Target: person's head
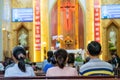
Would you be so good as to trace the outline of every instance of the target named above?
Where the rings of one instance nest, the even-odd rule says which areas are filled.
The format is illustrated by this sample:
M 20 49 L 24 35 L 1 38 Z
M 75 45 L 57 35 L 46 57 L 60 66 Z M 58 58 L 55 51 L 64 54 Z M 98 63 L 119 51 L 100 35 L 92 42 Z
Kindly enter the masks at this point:
M 75 58 L 74 53 L 69 53 L 68 55 L 68 59 L 67 63 L 70 64 L 74 64 Z
M 119 56 L 116 54 L 112 54 L 112 58 L 117 58 Z
M 36 66 L 36 63 L 34 62 L 31 64 L 34 66 Z
M 64 49 L 58 49 L 55 53 L 55 55 L 56 61 L 58 65 L 60 68 L 64 68 L 64 67 L 66 63 L 68 54 L 66 50 Z
M 101 46 L 99 42 L 95 41 L 91 41 L 88 45 L 87 48 L 90 56 L 99 56 L 101 53 Z
M 52 57 L 53 57 L 53 51 L 48 51 L 47 53 L 47 57 L 48 57 L 47 61 L 50 62 Z
M 25 49 L 24 49 L 21 47 L 18 46 L 14 48 L 12 53 L 13 57 L 16 62 L 17 64 L 18 62 L 18 66 L 19 68 L 22 72 L 26 72 L 25 64 L 24 60 L 26 56 L 26 52 Z
M 13 63 L 14 63 L 13 59 L 8 57 L 5 57 L 4 67 L 5 65 L 5 67 Z

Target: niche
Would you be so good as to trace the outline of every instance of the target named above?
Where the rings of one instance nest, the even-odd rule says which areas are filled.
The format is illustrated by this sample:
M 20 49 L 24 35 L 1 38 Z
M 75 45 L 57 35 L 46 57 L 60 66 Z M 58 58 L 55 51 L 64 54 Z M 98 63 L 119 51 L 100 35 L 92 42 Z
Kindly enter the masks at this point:
M 120 51 L 119 46 L 120 48 L 120 32 L 119 34 L 120 30 L 120 27 L 118 23 L 114 20 L 110 20 L 110 21 L 107 26 L 103 27 L 103 32 L 102 39 L 103 37 L 102 44 L 102 48 L 103 54 L 102 55 L 104 60 L 107 61 L 111 59 L 111 53 L 115 52 L 119 55 L 117 56 L 120 56 Z

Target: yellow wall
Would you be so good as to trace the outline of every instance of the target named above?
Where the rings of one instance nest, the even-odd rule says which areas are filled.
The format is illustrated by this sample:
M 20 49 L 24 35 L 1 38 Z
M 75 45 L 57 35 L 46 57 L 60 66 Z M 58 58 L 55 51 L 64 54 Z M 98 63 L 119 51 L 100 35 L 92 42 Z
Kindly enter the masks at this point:
M 107 42 L 105 38 L 107 37 L 103 34 L 106 34 L 104 30 L 106 26 L 107 27 L 110 23 L 112 21 L 116 22 L 119 26 L 120 24 L 120 19 L 101 19 L 102 35 L 102 40 L 103 38 L 102 44 L 103 44 L 102 48 L 103 54 L 103 59 L 105 60 L 109 60 L 111 56 L 109 52 L 108 53 L 108 48 L 106 42 Z M 101 5 L 115 4 L 120 4 L 120 0 L 101 0 Z M 120 49 L 119 50 L 118 48 L 117 53 L 120 57 Z M 117 45 L 120 45 L 120 41 L 116 42 L 119 44 Z M 118 36 L 118 39 L 120 39 L 120 36 Z M 119 31 L 120 31 L 120 30 L 119 29 Z
M 33 56 L 32 58 L 33 54 L 33 45 L 32 47 L 33 43 L 33 38 L 30 37 L 33 37 L 32 33 L 33 33 L 32 29 L 33 25 L 32 27 L 33 23 L 31 22 L 11 22 L 10 29 L 11 27 L 10 36 L 10 43 L 7 45 L 10 45 L 10 51 L 12 51 L 13 47 L 17 46 L 18 44 L 17 36 L 18 38 L 17 33 L 17 31 L 19 28 L 21 24 L 23 24 L 29 32 L 28 34 L 29 34 L 28 44 L 29 46 L 29 55 L 32 62 L 33 60 Z M 33 3 L 32 5 L 32 0 L 11 0 L 11 9 L 14 8 L 32 8 L 33 6 L 32 7 Z
M 88 43 L 90 42 L 88 41 L 94 40 L 94 2 L 93 1 L 95 0 L 86 0 L 86 24 L 85 22 L 86 26 L 85 33 L 86 40 L 85 45 L 86 43 L 85 48 L 86 48 Z M 101 20 L 100 27 L 100 41 L 102 42 L 100 42 L 102 46 L 102 54 L 100 58 L 107 61 L 108 60 L 109 60 L 111 56 L 109 52 L 108 54 L 108 48 L 106 42 L 106 38 L 105 34 L 107 33 L 104 32 L 104 28 L 108 26 L 110 22 L 114 20 L 114 23 L 115 21 L 119 26 L 120 24 L 120 19 L 113 19 L 113 20 L 109 19 L 101 19 L 100 22 Z M 101 5 L 114 4 L 120 4 L 120 0 L 99 0 Z M 120 50 L 117 50 L 118 53 L 117 53 L 120 57 Z M 119 46 L 120 44 L 119 40 L 118 42 L 117 42 Z M 119 39 L 119 36 L 118 37 Z
M 22 23 L 26 28 L 27 30 L 28 28 L 29 34 L 29 41 L 28 39 L 29 47 L 29 56 L 31 61 L 36 62 L 36 60 L 39 61 L 43 61 L 45 54 L 46 56 L 45 51 L 46 48 L 46 53 L 50 48 L 49 46 L 51 45 L 47 45 L 50 43 L 49 24 L 48 9 L 48 0 L 40 0 L 40 8 L 41 10 L 40 9 L 41 13 L 40 11 L 41 16 L 40 14 L 41 18 L 41 50 L 40 54 L 39 52 L 41 58 L 39 59 L 35 59 L 35 56 L 39 56 L 39 55 L 35 55 L 36 53 L 34 51 L 34 39 L 33 39 L 35 35 L 33 35 L 34 33 L 34 28 L 33 30 L 34 25 L 33 27 L 33 22 L 11 22 L 11 26 L 10 24 L 11 27 L 9 44 L 6 45 L 10 45 L 10 51 L 12 51 L 13 47 L 14 47 L 19 44 L 16 43 L 18 43 L 17 40 L 18 42 L 17 37 L 17 31 Z M 33 0 L 11 0 L 11 9 L 14 8 L 33 8 Z M 10 57 L 11 55 L 12 54 L 7 55 Z M 5 41 L 7 40 L 5 40 L 4 43 L 6 43 Z M 8 47 L 6 46 L 5 46 L 6 48 Z M 5 33 L 4 35 L 6 35 Z
M 86 0 L 86 21 L 85 25 L 86 23 L 85 32 L 85 40 L 86 38 L 85 43 L 85 48 L 87 48 L 88 43 L 92 41 L 93 39 L 94 41 L 94 0 Z M 102 27 L 100 24 L 100 42 L 102 46 L 102 31 L 101 27 Z M 101 54 L 100 58 L 103 59 L 102 55 Z M 100 5 L 101 4 L 101 0 L 99 0 Z M 102 53 L 103 53 L 103 52 L 102 51 Z
M 36 36 L 32 34 L 34 34 L 34 29 L 33 22 L 22 22 L 23 25 L 25 25 L 26 28 L 30 30 L 29 37 L 30 37 L 29 42 L 29 52 L 30 60 L 34 62 L 43 61 L 45 54 L 46 56 L 45 51 L 45 47 L 46 49 L 46 53 L 48 49 L 50 49 L 48 44 L 49 44 L 50 39 L 49 36 L 50 35 L 49 32 L 49 24 L 48 9 L 48 0 L 40 0 L 40 9 L 41 13 L 40 11 L 41 16 L 40 14 L 41 18 L 41 52 L 36 54 L 36 52 L 34 50 L 34 38 L 33 40 L 34 36 Z M 33 0 L 11 0 L 11 7 L 14 8 L 33 8 Z M 11 39 L 11 44 L 10 42 L 11 46 L 11 49 L 15 46 L 17 45 L 16 33 L 14 31 L 18 29 L 21 23 L 21 22 L 12 22 L 11 25 L 13 27 L 11 27 L 13 31 L 11 31 L 11 36 L 12 34 Z M 40 58 L 41 59 L 37 59 L 35 58 L 39 58 L 38 56 L 40 56 Z M 33 38 L 31 38 L 32 36 Z M 13 40 L 14 38 L 14 42 Z M 38 55 L 39 53 L 40 55 Z

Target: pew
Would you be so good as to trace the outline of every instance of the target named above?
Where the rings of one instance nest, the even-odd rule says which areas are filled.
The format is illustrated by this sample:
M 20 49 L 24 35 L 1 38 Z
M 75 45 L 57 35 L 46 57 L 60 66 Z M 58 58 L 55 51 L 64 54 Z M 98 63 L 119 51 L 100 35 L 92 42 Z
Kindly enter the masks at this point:
M 4 71 L 0 71 L 0 77 L 4 77 Z
M 120 78 L 113 76 L 66 76 L 52 77 L 41 76 L 37 76 L 35 77 L 5 77 L 7 78 L 3 77 L 0 77 L 0 80 L 47 80 L 45 79 L 50 80 L 120 80 Z
M 118 74 L 114 76 L 64 76 L 52 77 L 54 76 L 50 77 L 46 77 L 45 74 L 41 73 L 36 73 L 36 77 L 4 77 L 3 74 L 4 76 L 4 71 L 0 71 L 0 80 L 47 80 L 45 79 L 50 80 L 120 80 L 120 69 L 117 69 L 117 72 Z

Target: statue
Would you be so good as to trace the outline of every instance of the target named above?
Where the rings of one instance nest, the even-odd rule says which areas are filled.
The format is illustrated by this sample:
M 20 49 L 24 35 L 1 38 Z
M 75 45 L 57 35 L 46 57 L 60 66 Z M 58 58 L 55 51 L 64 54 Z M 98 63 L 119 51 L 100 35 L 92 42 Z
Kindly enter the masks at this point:
M 27 45 L 27 36 L 23 30 L 22 32 L 18 39 L 20 43 L 20 45 L 25 46 Z
M 113 44 L 115 47 L 116 39 L 116 34 L 114 30 L 112 29 L 110 32 L 110 36 L 109 34 L 110 40 Z

